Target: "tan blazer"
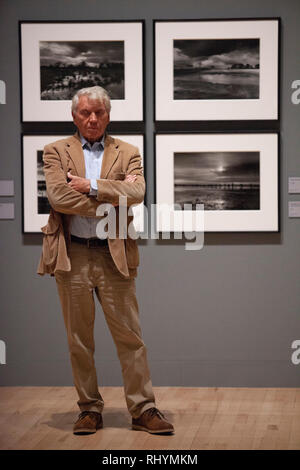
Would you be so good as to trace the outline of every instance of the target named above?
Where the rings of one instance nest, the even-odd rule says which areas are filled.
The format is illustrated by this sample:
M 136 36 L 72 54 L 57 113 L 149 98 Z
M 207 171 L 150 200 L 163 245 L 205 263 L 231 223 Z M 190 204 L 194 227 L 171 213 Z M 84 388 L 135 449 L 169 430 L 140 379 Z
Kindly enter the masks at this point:
M 47 225 L 41 228 L 43 235 L 43 245 L 37 273 L 41 275 L 47 273 L 53 276 L 56 271 L 71 271 L 71 265 L 68 253 L 68 248 L 70 241 L 70 233 L 69 229 L 70 215 L 74 214 L 91 217 L 96 216 L 97 207 L 101 203 L 108 203 L 118 206 L 119 196 L 127 196 L 127 206 L 143 202 L 145 191 L 145 182 L 138 148 L 106 134 L 100 179 L 97 180 L 98 190 L 97 196 L 93 197 L 81 193 L 69 187 L 67 183 L 67 172 L 85 178 L 85 164 L 82 146 L 78 133 L 73 136 L 45 146 L 43 157 L 47 193 L 51 208 Z M 136 240 L 130 238 L 120 239 L 118 235 L 118 224 L 117 222 L 116 238 L 109 238 L 108 242 L 111 255 L 118 270 L 125 277 L 136 276 L 139 263 L 139 256 Z M 135 182 L 122 181 L 129 174 L 137 174 Z M 133 216 L 127 216 L 127 224 L 131 223 Z M 118 221 L 118 207 L 116 207 L 116 220 Z

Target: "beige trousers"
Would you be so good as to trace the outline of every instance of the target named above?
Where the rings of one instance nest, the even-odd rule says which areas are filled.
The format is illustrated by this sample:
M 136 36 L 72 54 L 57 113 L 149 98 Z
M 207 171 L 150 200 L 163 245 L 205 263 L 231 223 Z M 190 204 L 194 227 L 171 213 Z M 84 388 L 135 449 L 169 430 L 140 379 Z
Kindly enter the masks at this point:
M 108 246 L 90 248 L 71 241 L 69 253 L 72 268 L 70 272 L 57 272 L 55 276 L 66 328 L 74 382 L 79 398 L 78 405 L 81 411 L 85 410 L 103 412 L 104 402 L 98 388 L 94 357 L 94 321 L 95 317 L 94 290 L 101 305 L 116 347 L 122 370 L 125 396 L 127 407 L 132 417 L 137 418 L 145 410 L 156 405 L 148 365 L 146 348 L 142 339 L 134 278 L 127 279 L 122 276 L 117 269 L 110 254 Z

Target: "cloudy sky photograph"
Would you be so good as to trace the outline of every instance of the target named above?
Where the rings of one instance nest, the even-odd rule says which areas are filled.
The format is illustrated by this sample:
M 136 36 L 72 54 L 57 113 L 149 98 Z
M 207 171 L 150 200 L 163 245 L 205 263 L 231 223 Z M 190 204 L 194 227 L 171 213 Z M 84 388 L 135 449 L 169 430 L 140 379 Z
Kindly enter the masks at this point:
M 174 175 L 176 184 L 207 184 L 212 183 L 217 184 L 234 182 L 249 183 L 259 183 L 259 152 L 201 152 L 197 153 L 174 153 Z
M 226 69 L 230 67 L 234 64 L 247 64 L 254 66 L 259 63 L 259 39 L 232 39 L 202 40 L 174 40 L 174 62 L 175 68 L 181 68 L 192 67 Z
M 107 62 L 112 63 L 124 62 L 124 41 L 64 41 L 60 42 L 48 41 L 40 41 L 40 66 L 47 66 L 62 62 L 65 65 L 76 65 L 80 64 L 84 61 L 90 67 L 98 66 L 99 63 Z
M 111 99 L 125 99 L 124 76 L 124 41 L 42 41 L 40 44 L 40 68 L 41 100 L 70 100 L 73 96 L 80 88 L 96 86 L 101 86 L 105 88 L 110 95 Z
M 186 100 L 191 99 L 259 99 L 259 39 L 194 39 L 192 40 L 174 40 L 174 99 Z

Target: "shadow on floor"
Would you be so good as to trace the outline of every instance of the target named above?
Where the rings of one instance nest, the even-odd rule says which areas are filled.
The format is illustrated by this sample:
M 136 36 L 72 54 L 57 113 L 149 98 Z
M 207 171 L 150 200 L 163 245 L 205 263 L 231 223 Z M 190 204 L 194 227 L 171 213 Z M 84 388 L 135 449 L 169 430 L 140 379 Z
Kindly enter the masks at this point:
M 127 410 L 121 409 L 113 409 L 111 410 L 104 410 L 102 414 L 104 428 L 112 427 L 115 428 L 131 428 L 131 417 Z M 77 419 L 80 412 L 79 410 L 78 412 L 54 413 L 51 415 L 51 419 L 42 423 L 54 428 L 67 431 L 73 429 L 73 425 Z
M 103 420 L 103 424 L 104 428 L 122 428 L 131 429 L 131 417 L 128 411 L 123 409 L 110 409 L 104 410 L 102 414 Z M 79 415 L 79 410 L 78 412 L 52 413 L 50 420 L 41 423 L 53 428 L 58 429 L 65 431 L 72 431 L 73 426 Z M 161 410 L 165 416 L 167 420 L 173 421 L 169 413 Z

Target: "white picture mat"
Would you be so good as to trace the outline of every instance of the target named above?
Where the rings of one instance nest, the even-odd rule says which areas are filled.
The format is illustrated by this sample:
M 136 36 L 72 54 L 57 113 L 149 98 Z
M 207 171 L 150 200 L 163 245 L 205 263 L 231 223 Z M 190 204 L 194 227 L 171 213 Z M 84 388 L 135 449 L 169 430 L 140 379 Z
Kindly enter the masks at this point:
M 44 146 L 57 140 L 63 139 L 70 136 L 54 135 L 49 136 L 41 135 L 37 136 L 23 135 L 23 185 L 24 225 L 24 232 L 40 232 L 42 226 L 47 225 L 49 214 L 38 214 L 38 210 L 37 203 L 38 199 L 37 182 L 37 150 L 43 150 Z M 143 161 L 144 145 L 144 139 L 143 135 L 113 135 L 113 137 L 119 138 L 138 147 Z M 144 223 L 144 209 L 142 203 L 133 208 L 134 219 L 133 221 L 136 232 L 143 231 Z
M 159 22 L 155 23 L 155 38 L 156 44 L 155 48 L 156 86 L 156 120 L 202 120 L 277 119 L 278 115 L 277 103 L 278 93 L 278 20 L 241 21 L 242 21 Z M 173 72 L 173 39 L 241 39 L 255 38 L 260 38 L 259 59 L 260 66 L 259 81 L 260 99 L 192 100 L 173 100 L 174 83 Z
M 23 121 L 72 121 L 71 110 L 71 100 L 65 100 L 45 101 L 40 99 L 40 56 L 39 41 L 124 41 L 125 100 L 112 100 L 111 121 L 138 121 L 143 120 L 143 68 L 142 37 L 142 23 L 138 22 L 134 23 L 55 23 L 51 24 L 43 23 L 37 24 L 23 23 L 21 27 L 22 61 L 22 87 L 23 109 Z
M 204 231 L 278 231 L 278 138 L 277 134 L 167 134 L 163 135 L 156 135 L 156 204 L 174 204 L 174 152 L 225 152 L 260 151 L 259 163 L 260 185 L 260 210 L 210 210 L 204 211 Z M 156 218 L 157 230 L 162 231 L 157 217 Z M 170 230 L 177 230 L 177 226 L 172 226 Z

